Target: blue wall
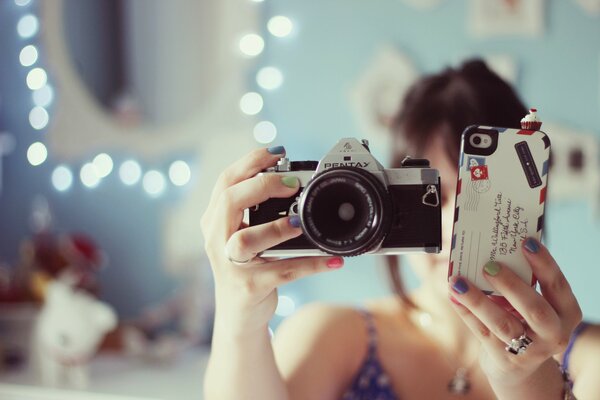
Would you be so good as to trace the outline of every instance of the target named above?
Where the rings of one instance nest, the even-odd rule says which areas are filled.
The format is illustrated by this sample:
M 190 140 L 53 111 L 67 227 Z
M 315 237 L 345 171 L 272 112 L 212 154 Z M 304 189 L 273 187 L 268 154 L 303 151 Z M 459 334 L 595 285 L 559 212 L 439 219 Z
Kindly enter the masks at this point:
M 526 102 L 534 104 L 553 120 L 599 133 L 600 19 L 587 16 L 573 1 L 547 0 L 546 33 L 539 39 L 526 38 L 475 40 L 469 36 L 466 22 L 467 1 L 446 0 L 432 12 L 418 11 L 397 0 L 328 0 L 314 1 L 292 0 L 268 0 L 255 5 L 264 9 L 263 21 L 277 14 L 289 16 L 295 22 L 296 32 L 288 38 L 277 39 L 268 36 L 266 51 L 257 64 L 279 66 L 286 79 L 281 89 L 264 94 L 266 105 L 262 116 L 277 124 L 279 135 L 276 144 L 284 144 L 293 159 L 315 159 L 321 157 L 339 136 L 362 136 L 351 112 L 349 92 L 380 44 L 391 43 L 409 55 L 422 72 L 434 72 L 469 55 L 501 53 L 512 54 L 518 61 L 520 91 Z M 24 156 L 30 143 L 44 136 L 29 127 L 27 116 L 32 105 L 30 92 L 25 83 L 26 70 L 17 63 L 20 49 L 32 40 L 21 40 L 16 33 L 15 24 L 24 11 L 10 0 L 0 1 L 0 128 L 17 136 L 17 149 L 4 161 L 4 190 L 0 198 L 0 260 L 16 262 L 18 242 L 29 234 L 28 219 L 32 198 L 38 194 L 46 195 L 54 209 L 59 229 L 88 231 L 110 255 L 111 263 L 102 276 L 104 297 L 113 302 L 123 316 L 134 316 L 143 305 L 167 296 L 175 285 L 162 270 L 159 240 L 162 214 L 182 193 L 169 195 L 157 200 L 123 186 L 113 174 L 92 192 L 77 186 L 67 194 L 59 194 L 50 187 L 49 175 L 56 162 L 51 159 L 41 167 L 32 168 Z M 600 319 L 596 289 L 600 276 L 595 250 L 600 244 L 600 219 L 591 217 L 591 210 L 582 203 L 550 204 L 548 228 L 550 247 L 571 281 L 588 317 Z M 356 303 L 366 298 L 387 293 L 387 284 L 373 256 L 349 260 L 343 270 L 309 278 L 287 286 L 280 291 L 301 303 L 318 299 Z M 247 79 L 253 85 L 254 75 Z M 375 154 L 382 159 L 387 155 Z
M 519 90 L 525 102 L 538 107 L 545 119 L 600 133 L 600 18 L 588 16 L 574 1 L 555 0 L 547 1 L 545 34 L 539 38 L 510 38 L 479 40 L 470 36 L 467 23 L 468 1 L 443 1 L 440 7 L 430 11 L 419 11 L 398 0 L 363 1 L 355 0 L 327 0 L 319 1 L 281 0 L 267 3 L 267 15 L 285 15 L 294 21 L 297 30 L 290 38 L 270 38 L 262 64 L 280 67 L 285 77 L 285 82 L 279 90 L 265 94 L 265 113 L 278 127 L 278 143 L 285 144 L 291 157 L 297 159 L 314 159 L 322 156 L 340 136 L 362 136 L 350 109 L 349 92 L 379 47 L 387 43 L 394 45 L 409 56 L 422 73 L 435 72 L 466 57 L 475 55 L 510 54 L 516 59 L 519 70 Z M 593 218 L 591 208 L 582 202 L 553 204 L 550 199 L 547 227 L 547 243 L 572 284 L 587 317 L 598 320 L 600 315 L 597 287 L 600 277 L 597 249 L 600 244 L 600 217 Z M 383 268 L 373 256 L 348 260 L 343 270 L 288 285 L 280 292 L 300 302 L 320 299 L 357 303 L 369 297 L 384 294 L 388 288 Z M 413 286 L 417 282 L 409 272 L 408 280 Z M 386 154 L 375 154 L 385 160 Z

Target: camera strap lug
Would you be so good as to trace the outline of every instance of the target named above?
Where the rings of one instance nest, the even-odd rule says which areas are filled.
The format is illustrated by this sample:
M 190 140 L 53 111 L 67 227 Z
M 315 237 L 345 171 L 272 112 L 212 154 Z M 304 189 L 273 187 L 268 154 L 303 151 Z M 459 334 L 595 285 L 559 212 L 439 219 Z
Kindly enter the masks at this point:
M 423 204 L 428 206 L 435 207 L 439 206 L 440 202 L 439 201 L 439 194 L 437 189 L 435 185 L 431 184 L 427 186 L 427 190 L 425 194 L 424 194 L 422 198 L 422 202 Z M 434 196 L 434 201 L 430 201 L 429 197 Z

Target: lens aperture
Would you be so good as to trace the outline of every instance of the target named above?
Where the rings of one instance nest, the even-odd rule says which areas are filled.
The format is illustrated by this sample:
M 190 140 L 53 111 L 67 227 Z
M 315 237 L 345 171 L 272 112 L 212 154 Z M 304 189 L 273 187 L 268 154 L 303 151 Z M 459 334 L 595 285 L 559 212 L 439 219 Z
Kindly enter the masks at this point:
M 380 244 L 387 231 L 384 215 L 390 207 L 388 194 L 385 188 L 374 175 L 361 169 L 341 167 L 328 170 L 313 178 L 302 193 L 300 203 L 300 214 L 305 234 L 320 249 L 331 254 L 348 256 L 357 255 L 368 251 Z

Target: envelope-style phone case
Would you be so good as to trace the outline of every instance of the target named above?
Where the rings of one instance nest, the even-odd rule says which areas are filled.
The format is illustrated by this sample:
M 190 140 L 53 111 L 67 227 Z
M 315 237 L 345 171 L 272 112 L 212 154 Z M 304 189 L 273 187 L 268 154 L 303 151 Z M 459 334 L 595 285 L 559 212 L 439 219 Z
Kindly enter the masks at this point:
M 460 275 L 466 277 L 487 294 L 499 295 L 483 276 L 482 268 L 490 260 L 499 262 L 511 268 L 525 281 L 533 285 L 537 282 L 521 250 L 521 242 L 528 237 L 534 237 L 540 240 L 543 226 L 550 151 L 550 141 L 547 135 L 540 131 L 512 129 L 482 126 L 470 126 L 462 133 L 461 146 L 455 205 L 454 223 L 448 276 Z M 492 143 L 487 149 L 476 146 L 477 138 L 491 138 Z

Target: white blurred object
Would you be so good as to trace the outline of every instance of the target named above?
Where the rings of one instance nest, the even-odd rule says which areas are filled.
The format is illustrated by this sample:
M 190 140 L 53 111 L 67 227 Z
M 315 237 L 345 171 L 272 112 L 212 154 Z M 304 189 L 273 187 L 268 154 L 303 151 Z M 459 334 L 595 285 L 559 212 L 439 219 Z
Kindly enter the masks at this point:
M 600 0 L 575 0 L 579 5 L 582 9 L 583 8 L 586 13 L 591 16 L 599 16 L 600 14 Z
M 39 316 L 34 335 L 34 346 L 42 382 L 45 386 L 63 386 L 74 387 L 82 389 L 87 387 L 89 383 L 88 363 L 95 353 L 105 334 L 115 328 L 117 323 L 117 317 L 110 306 L 81 291 L 77 291 L 65 282 L 56 280 L 49 283 L 46 292 L 45 301 Z
M 34 196 L 31 206 L 31 212 L 29 218 L 29 224 L 32 231 L 37 234 L 38 233 L 47 232 L 51 229 L 53 221 L 53 215 L 49 203 L 45 197 L 41 195 Z
M 404 54 L 392 46 L 388 45 L 378 50 L 367 67 L 358 79 L 351 93 L 351 103 L 361 131 L 370 141 L 370 151 L 386 165 L 391 154 L 390 147 L 393 143 L 400 148 L 405 147 L 399 138 L 393 140 L 389 128 L 393 118 L 401 109 L 401 102 L 410 86 L 415 82 L 419 74 L 412 61 Z
M 550 176 L 548 188 L 550 201 L 584 200 L 589 202 L 596 215 L 600 215 L 600 142 L 592 133 L 584 132 L 558 124 L 544 122 L 542 129 L 550 137 L 552 149 L 552 164 L 550 170 Z
M 544 30 L 544 0 L 515 0 L 511 1 L 501 0 L 469 0 L 468 21 L 470 33 L 475 37 L 480 39 L 501 36 L 515 36 L 538 37 L 542 35 Z
M 372 136 L 382 135 L 387 136 L 390 122 L 395 114 L 399 111 L 401 101 L 411 84 L 416 80 L 419 75 L 412 61 L 404 54 L 392 46 L 385 46 L 377 52 L 368 66 L 359 78 L 352 92 L 352 102 L 362 130 Z

